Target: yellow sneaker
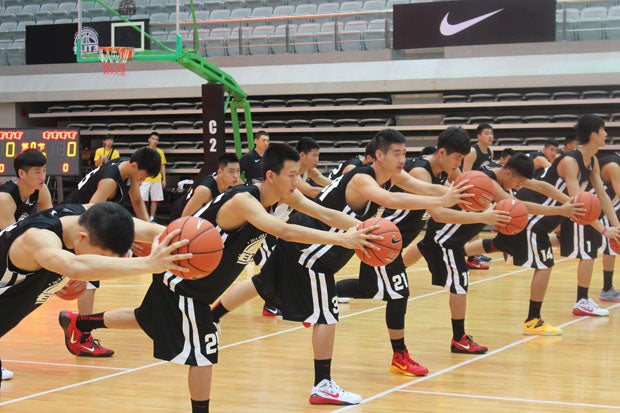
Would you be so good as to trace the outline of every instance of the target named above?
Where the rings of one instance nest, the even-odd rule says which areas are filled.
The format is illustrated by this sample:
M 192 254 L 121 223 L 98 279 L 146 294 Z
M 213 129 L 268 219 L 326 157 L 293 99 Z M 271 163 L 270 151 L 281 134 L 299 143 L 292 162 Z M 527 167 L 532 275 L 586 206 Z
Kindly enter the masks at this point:
M 523 333 L 526 335 L 534 335 L 553 336 L 560 335 L 564 332 L 562 329 L 555 327 L 546 322 L 540 318 L 534 318 L 534 319 L 527 321 L 523 324 Z

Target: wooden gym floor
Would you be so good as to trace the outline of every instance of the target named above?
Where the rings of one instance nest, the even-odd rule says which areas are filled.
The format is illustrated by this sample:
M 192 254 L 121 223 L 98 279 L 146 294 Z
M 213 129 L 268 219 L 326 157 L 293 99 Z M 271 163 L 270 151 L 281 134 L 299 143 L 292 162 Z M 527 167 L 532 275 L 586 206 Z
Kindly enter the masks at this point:
M 385 327 L 383 302 L 372 300 L 354 300 L 341 306 L 341 321 L 338 325 L 332 375 L 343 388 L 362 395 L 365 401 L 359 406 L 312 406 L 307 402 L 313 379 L 311 332 L 299 324 L 260 317 L 262 302 L 254 300 L 223 318 L 220 361 L 214 369 L 211 408 L 213 412 L 451 412 L 606 412 L 620 409 L 619 376 L 614 367 L 620 365 L 620 317 L 619 304 L 600 303 L 612 312 L 607 318 L 575 317 L 571 312 L 576 292 L 576 260 L 558 258 L 543 308 L 543 317 L 552 324 L 564 328 L 564 335 L 557 337 L 524 336 L 520 329 L 527 313 L 531 270 L 505 264 L 499 254 L 493 254 L 490 271 L 472 271 L 466 330 L 476 341 L 490 348 L 486 355 L 452 354 L 449 350 L 451 331 L 446 291 L 430 285 L 430 276 L 422 262 L 408 270 L 412 294 L 407 313 L 407 343 L 413 358 L 431 370 L 427 377 L 408 377 L 390 373 L 391 350 Z M 187 387 L 187 368 L 153 359 L 149 338 L 139 330 L 97 330 L 95 336 L 117 353 L 110 359 L 75 358 L 65 348 L 57 319 L 59 310 L 76 307 L 75 302 L 66 302 L 54 297 L 0 341 L 0 352 L 4 366 L 14 371 L 15 379 L 1 383 L 0 411 L 19 413 L 71 411 L 75 410 L 150 413 L 191 412 Z M 150 279 L 146 276 L 104 282 L 96 297 L 96 310 L 138 305 Z M 602 283 L 601 258 L 596 261 L 590 296 L 597 299 Z M 343 278 L 357 275 L 357 261 L 352 261 L 337 276 Z

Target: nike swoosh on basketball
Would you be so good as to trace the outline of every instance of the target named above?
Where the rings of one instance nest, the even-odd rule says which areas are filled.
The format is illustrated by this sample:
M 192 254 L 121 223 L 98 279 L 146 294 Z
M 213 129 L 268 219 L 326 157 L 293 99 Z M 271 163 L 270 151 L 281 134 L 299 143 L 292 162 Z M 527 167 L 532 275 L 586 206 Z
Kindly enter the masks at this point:
M 393 244 L 397 244 L 401 242 L 401 240 L 396 238 L 394 235 L 391 240 L 392 245 Z
M 449 12 L 445 15 L 441 22 L 440 27 L 440 33 L 445 36 L 451 36 L 456 34 L 486 19 L 502 11 L 503 8 L 474 18 L 455 24 L 450 24 L 448 21 Z

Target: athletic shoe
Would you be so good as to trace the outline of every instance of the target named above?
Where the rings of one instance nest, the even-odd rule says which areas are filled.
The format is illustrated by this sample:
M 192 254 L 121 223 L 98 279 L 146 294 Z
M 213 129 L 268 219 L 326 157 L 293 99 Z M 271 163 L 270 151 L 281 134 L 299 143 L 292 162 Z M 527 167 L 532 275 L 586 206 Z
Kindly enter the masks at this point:
M 492 260 L 492 258 L 481 254 L 480 254 L 476 256 L 476 257 L 479 262 L 488 262 Z
M 587 299 L 583 298 L 576 302 L 572 311 L 574 315 L 583 316 L 609 316 L 609 310 L 600 308 L 596 302 L 590 298 Z
M 416 362 L 410 357 L 409 353 L 405 350 L 406 351 L 400 351 L 394 352 L 392 361 L 390 369 L 392 373 L 398 373 L 403 374 L 407 376 L 423 376 L 428 374 L 428 369 Z
M 59 314 L 59 323 L 64 332 L 65 338 L 65 344 L 69 352 L 77 356 L 96 357 L 109 357 L 113 355 L 114 351 L 101 346 L 99 340 L 94 339 L 90 333 L 79 330 L 76 326 L 77 319 L 79 315 L 77 312 L 67 311 L 61 311 Z
M 480 345 L 473 341 L 472 337 L 466 334 L 464 334 L 458 342 L 452 339 L 451 344 L 451 352 L 454 353 L 477 354 L 482 354 L 487 352 L 488 348 Z
M 601 290 L 601 292 L 599 296 L 599 300 L 601 301 L 608 302 L 620 302 L 620 292 L 618 291 L 613 287 L 608 291 Z
M 1 369 L 1 379 L 2 381 L 9 380 L 13 378 L 14 374 L 13 372 L 3 367 Z
M 352 298 L 346 297 L 337 297 L 338 304 L 339 303 L 349 303 L 351 299 Z
M 474 270 L 488 270 L 489 266 L 483 263 L 479 262 L 477 258 L 474 257 L 474 258 L 470 260 L 466 260 L 467 265 L 469 269 Z
M 553 336 L 560 335 L 564 332 L 562 329 L 555 327 L 546 322 L 541 318 L 536 318 L 526 321 L 523 325 L 523 333 L 526 335 L 532 335 Z
M 280 310 L 276 307 L 266 304 L 265 304 L 262 311 L 262 316 L 269 317 L 271 317 L 282 318 L 282 314 Z
M 319 383 L 313 387 L 309 401 L 312 404 L 346 405 L 359 404 L 362 400 L 362 396 L 346 391 L 336 384 L 333 380 L 324 379 Z

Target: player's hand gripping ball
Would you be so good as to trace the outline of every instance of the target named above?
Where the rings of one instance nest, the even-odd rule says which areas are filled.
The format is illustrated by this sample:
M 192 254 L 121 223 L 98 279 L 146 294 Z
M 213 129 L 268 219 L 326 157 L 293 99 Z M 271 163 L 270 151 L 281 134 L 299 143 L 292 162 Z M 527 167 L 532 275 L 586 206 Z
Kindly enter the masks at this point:
M 474 195 L 465 199 L 469 204 L 462 203 L 456 203 L 460 208 L 469 211 L 481 211 L 486 209 L 494 199 L 494 185 L 492 179 L 481 171 L 468 171 L 463 173 L 454 181 L 454 185 L 457 185 L 464 180 L 468 180 L 467 185 L 474 185 L 463 193 L 465 193 Z
M 507 198 L 497 203 L 494 208 L 495 210 L 506 211 L 510 212 L 511 221 L 503 226 L 497 226 L 496 229 L 501 233 L 507 235 L 513 235 L 519 233 L 527 226 L 528 220 L 528 210 L 524 203 L 516 199 Z
M 176 275 L 185 279 L 194 280 L 208 276 L 219 264 L 223 254 L 223 242 L 217 229 L 208 221 L 198 217 L 189 216 L 177 219 L 171 222 L 160 236 L 161 240 L 170 232 L 176 229 L 181 229 L 181 233 L 170 241 L 174 242 L 185 239 L 189 239 L 189 243 L 173 252 L 175 254 L 193 253 L 192 259 L 175 261 L 175 264 L 189 269 L 189 272 L 180 272 L 173 270 L 170 271 Z
M 396 259 L 400 253 L 402 248 L 402 237 L 400 232 L 396 225 L 390 221 L 383 218 L 370 218 L 361 223 L 358 227 L 359 230 L 371 226 L 378 225 L 380 226 L 367 234 L 382 236 L 384 239 L 370 240 L 368 241 L 380 248 L 377 250 L 369 248 L 366 250 L 370 256 L 365 255 L 363 250 L 355 250 L 356 254 L 364 264 L 376 267 L 387 265 Z
M 571 199 L 571 203 L 582 203 L 586 213 L 578 218 L 573 219 L 573 221 L 579 224 L 584 225 L 588 225 L 598 219 L 601 213 L 601 205 L 600 201 L 597 196 L 589 192 L 581 192 Z
M 78 298 L 85 292 L 87 283 L 86 281 L 76 280 L 71 279 L 64 285 L 62 289 L 56 292 L 55 295 L 64 300 L 74 300 Z

